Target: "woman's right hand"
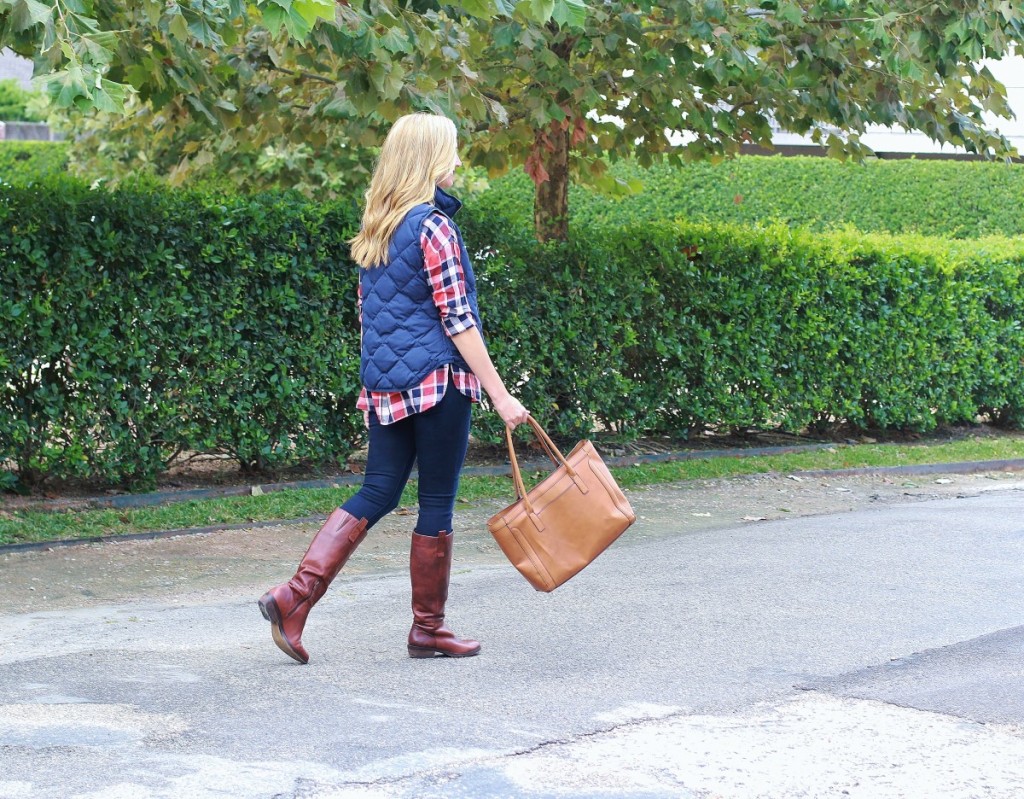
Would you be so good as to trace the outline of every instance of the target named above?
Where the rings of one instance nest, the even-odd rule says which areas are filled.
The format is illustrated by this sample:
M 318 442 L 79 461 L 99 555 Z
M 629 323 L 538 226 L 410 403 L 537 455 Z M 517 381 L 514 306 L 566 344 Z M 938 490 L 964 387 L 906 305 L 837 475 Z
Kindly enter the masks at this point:
M 518 425 L 526 422 L 529 414 L 526 408 L 516 399 L 509 394 L 507 394 L 499 401 L 494 402 L 495 409 L 501 417 L 507 426 L 514 429 Z

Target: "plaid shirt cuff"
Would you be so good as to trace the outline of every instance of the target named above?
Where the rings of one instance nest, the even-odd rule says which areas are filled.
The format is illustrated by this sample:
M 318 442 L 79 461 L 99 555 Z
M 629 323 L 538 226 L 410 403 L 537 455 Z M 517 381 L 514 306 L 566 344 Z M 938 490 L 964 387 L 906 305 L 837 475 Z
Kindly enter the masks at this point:
M 421 245 L 424 256 L 424 264 L 432 289 L 434 302 L 438 310 L 445 330 L 450 337 L 477 326 L 466 291 L 464 267 L 461 263 L 460 250 L 457 235 L 446 217 L 433 212 L 425 219 L 421 236 Z
M 449 336 L 453 336 L 478 326 L 470 310 L 464 313 L 456 316 L 449 315 L 442 320 L 445 330 Z

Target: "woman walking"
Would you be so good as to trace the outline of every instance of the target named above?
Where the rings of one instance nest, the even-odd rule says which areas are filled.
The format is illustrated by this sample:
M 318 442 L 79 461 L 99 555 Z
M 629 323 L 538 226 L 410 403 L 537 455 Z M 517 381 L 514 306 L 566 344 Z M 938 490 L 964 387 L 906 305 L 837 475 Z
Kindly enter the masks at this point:
M 362 388 L 357 405 L 365 413 L 369 440 L 364 482 L 359 492 L 332 513 L 313 540 L 292 579 L 268 591 L 258 602 L 263 614 L 271 623 L 274 641 L 288 655 L 303 664 L 310 659 L 300 640 L 310 608 L 321 598 L 372 525 L 397 506 L 414 463 L 418 462 L 418 520 L 412 535 L 410 562 L 413 620 L 407 643 L 410 657 L 469 657 L 481 651 L 478 641 L 460 638 L 444 624 L 452 555 L 452 519 L 459 478 L 468 446 L 471 408 L 484 390 L 504 422 L 511 428 L 526 421 L 529 412 L 508 391 L 492 363 L 482 336 L 473 270 L 460 232 L 453 219 L 462 204 L 444 191 L 454 183 L 454 170 L 460 166 L 455 125 L 443 116 L 418 113 L 399 118 L 386 137 L 368 189 L 361 229 L 351 241 L 353 259 L 359 266 L 359 297 L 362 340 L 360 370 Z

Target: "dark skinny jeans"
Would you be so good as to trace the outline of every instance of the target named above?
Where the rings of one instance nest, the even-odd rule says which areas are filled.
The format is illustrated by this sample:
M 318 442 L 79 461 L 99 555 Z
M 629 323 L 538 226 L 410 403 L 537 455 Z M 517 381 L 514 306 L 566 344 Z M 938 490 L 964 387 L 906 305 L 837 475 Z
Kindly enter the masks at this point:
M 456 389 L 450 378 L 443 399 L 432 408 L 388 425 L 381 425 L 373 411 L 369 412 L 369 432 L 368 455 L 363 484 L 358 493 L 345 502 L 341 508 L 356 518 L 366 518 L 370 527 L 397 507 L 414 463 L 418 461 L 418 494 L 419 514 L 415 532 L 429 536 L 452 532 L 452 519 L 460 474 L 468 448 L 472 401 Z

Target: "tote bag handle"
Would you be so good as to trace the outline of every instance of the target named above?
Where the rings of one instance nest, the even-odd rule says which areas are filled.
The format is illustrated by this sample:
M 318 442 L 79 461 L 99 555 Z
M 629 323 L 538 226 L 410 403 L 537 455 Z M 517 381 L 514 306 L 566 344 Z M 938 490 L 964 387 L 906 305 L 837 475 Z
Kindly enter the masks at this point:
M 540 425 L 532 416 L 528 416 L 527 421 L 557 469 L 560 465 L 573 480 L 583 493 L 587 493 L 588 489 L 578 475 Z M 516 455 L 510 427 L 506 426 L 505 431 L 517 501 L 522 499 L 530 512 L 535 513 L 529 500 Z

